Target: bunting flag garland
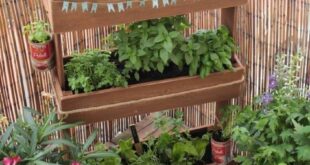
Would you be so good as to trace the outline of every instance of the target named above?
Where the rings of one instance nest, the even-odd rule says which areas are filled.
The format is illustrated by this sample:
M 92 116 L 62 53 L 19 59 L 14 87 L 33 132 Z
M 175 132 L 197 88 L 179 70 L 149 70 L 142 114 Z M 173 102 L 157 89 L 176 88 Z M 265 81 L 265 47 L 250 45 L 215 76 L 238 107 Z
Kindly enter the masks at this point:
M 145 7 L 145 2 L 146 4 L 145 0 L 140 0 L 140 7 Z
M 121 12 L 125 11 L 124 6 L 125 5 L 121 2 L 120 1 L 117 5 L 118 7 L 118 11 Z
M 152 0 L 152 4 L 153 8 L 159 8 L 159 4 L 158 0 Z
M 82 5 L 82 11 L 84 12 L 88 11 L 88 2 L 83 2 Z
M 113 3 L 109 3 L 107 4 L 108 10 L 109 14 L 111 12 L 115 12 L 114 5 Z
M 92 6 L 91 13 L 96 13 L 97 12 L 98 4 L 97 3 L 93 3 Z
M 78 2 L 72 2 L 71 9 L 71 11 L 77 11 L 78 4 L 76 3 Z
M 164 7 L 169 6 L 170 2 L 169 4 L 169 0 L 163 0 L 163 5 Z
M 63 3 L 62 8 L 62 12 L 70 12 L 68 11 L 75 12 L 81 10 L 82 12 L 95 13 L 100 9 L 107 9 L 107 12 L 111 13 L 120 12 L 118 13 L 124 12 L 131 9 L 135 6 L 144 7 L 146 6 L 146 3 L 148 3 L 148 6 L 151 5 L 153 9 L 157 9 L 161 7 L 166 7 L 171 5 L 175 5 L 177 4 L 177 0 L 139 0 L 135 1 L 131 0 L 124 0 L 124 2 L 107 3 L 93 2 L 89 2 L 86 0 L 83 2 L 75 2 L 77 1 L 72 2 L 65 0 Z M 159 2 L 161 1 L 162 3 Z
M 128 2 L 127 0 L 126 9 L 132 8 L 133 5 L 131 0 L 129 0 Z
M 69 2 L 68 1 L 64 1 L 63 4 L 62 11 L 64 12 L 68 12 L 69 6 Z
M 177 4 L 177 0 L 171 0 L 171 4 L 176 5 Z

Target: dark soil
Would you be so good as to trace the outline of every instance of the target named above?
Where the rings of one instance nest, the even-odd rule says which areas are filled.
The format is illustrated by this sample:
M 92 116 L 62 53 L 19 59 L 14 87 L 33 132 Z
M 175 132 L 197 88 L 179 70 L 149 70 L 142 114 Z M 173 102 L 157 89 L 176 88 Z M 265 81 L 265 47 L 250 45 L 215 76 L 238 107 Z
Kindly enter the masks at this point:
M 217 131 L 216 131 L 212 133 L 212 137 L 215 141 L 220 142 L 225 142 L 229 140 L 229 139 L 223 137 L 223 134 L 221 130 Z

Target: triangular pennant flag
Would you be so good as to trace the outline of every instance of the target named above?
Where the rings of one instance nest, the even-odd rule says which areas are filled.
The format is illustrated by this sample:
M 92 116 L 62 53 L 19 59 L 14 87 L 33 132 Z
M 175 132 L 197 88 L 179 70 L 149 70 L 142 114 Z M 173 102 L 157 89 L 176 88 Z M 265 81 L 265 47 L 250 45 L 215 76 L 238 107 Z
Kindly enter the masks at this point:
M 140 0 L 140 7 L 145 7 L 145 0 Z
M 171 4 L 177 5 L 175 4 L 177 4 L 177 0 L 171 0 Z
M 97 12 L 98 4 L 96 3 L 94 3 L 92 4 L 91 13 L 96 13 Z
M 108 10 L 109 14 L 111 12 L 115 12 L 114 5 L 113 3 L 109 3 L 107 4 Z
M 125 5 L 121 2 L 120 1 L 117 5 L 118 7 L 118 11 L 121 12 L 125 11 L 124 6 Z
M 71 11 L 76 11 L 78 6 L 77 2 L 72 2 L 71 9 Z
M 152 0 L 153 8 L 159 8 L 159 1 L 157 0 Z
M 128 0 L 126 6 L 127 9 L 132 8 L 132 1 L 130 0 Z
M 169 3 L 170 5 L 169 0 L 163 0 L 163 6 L 165 7 L 169 5 Z
M 84 12 L 88 11 L 88 2 L 83 2 L 82 5 L 82 11 Z
M 64 12 L 68 12 L 69 6 L 69 2 L 68 1 L 64 1 L 63 4 L 62 11 Z

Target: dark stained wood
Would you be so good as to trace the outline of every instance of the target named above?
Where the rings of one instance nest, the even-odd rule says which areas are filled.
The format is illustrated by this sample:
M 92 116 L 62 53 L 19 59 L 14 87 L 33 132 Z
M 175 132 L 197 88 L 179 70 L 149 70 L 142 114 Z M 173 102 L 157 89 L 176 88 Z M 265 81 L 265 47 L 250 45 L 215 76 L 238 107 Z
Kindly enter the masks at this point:
M 196 11 L 216 9 L 222 8 L 226 8 L 238 6 L 245 4 L 248 0 L 182 0 L 184 1 L 179 0 L 176 5 L 171 5 L 163 7 L 162 1 L 159 1 L 160 8 L 152 8 L 152 1 L 146 1 L 146 7 L 139 7 L 139 1 L 133 1 L 133 8 L 128 9 L 124 12 L 119 12 L 117 7 L 115 4 L 115 12 L 109 13 L 107 9 L 106 3 L 111 2 L 119 2 L 118 0 L 112 1 L 114 0 L 95 0 L 100 5 L 96 13 L 87 12 L 83 12 L 79 4 L 79 9 L 75 11 L 62 12 L 63 1 L 57 0 L 43 0 L 47 11 L 51 16 L 49 17 L 53 27 L 53 31 L 56 33 L 66 32 L 108 25 L 113 25 L 133 22 L 138 21 L 163 17 L 180 15 L 185 14 Z M 78 3 L 80 3 L 84 1 L 78 0 Z
M 61 38 L 60 34 L 56 34 L 54 35 L 55 53 L 56 53 L 55 56 L 55 61 L 57 76 L 57 78 L 59 82 L 60 87 L 63 88 L 64 88 L 65 83 L 64 70 L 64 66 L 62 56 L 63 58 L 62 48 L 61 44 L 62 46 Z
M 236 17 L 235 12 L 236 8 L 234 7 L 230 7 L 232 8 L 228 8 L 222 9 L 221 14 L 221 21 L 222 25 L 224 25 L 228 27 L 232 36 L 235 36 L 235 27 Z M 218 100 L 216 103 L 216 124 L 218 123 L 221 118 L 221 115 L 220 110 L 229 104 L 230 104 L 230 99 L 228 100 Z

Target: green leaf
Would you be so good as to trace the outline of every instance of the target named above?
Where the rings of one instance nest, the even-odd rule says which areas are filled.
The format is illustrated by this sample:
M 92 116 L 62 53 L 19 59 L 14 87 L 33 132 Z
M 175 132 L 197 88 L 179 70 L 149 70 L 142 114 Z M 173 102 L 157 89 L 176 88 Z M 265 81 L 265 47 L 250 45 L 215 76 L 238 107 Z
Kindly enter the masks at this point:
M 55 139 L 53 140 L 49 140 L 42 143 L 42 144 L 46 145 L 50 145 L 54 144 L 60 146 L 64 145 L 72 147 L 76 147 L 71 141 L 63 139 Z
M 36 124 L 33 118 L 32 114 L 33 110 L 29 108 L 25 107 L 23 113 L 24 120 L 31 126 L 35 126 Z
M 135 72 L 134 76 L 137 81 L 141 80 L 140 79 L 140 76 L 138 72 Z
M 155 43 L 157 43 L 161 42 L 165 39 L 163 35 L 161 34 L 160 34 L 156 36 L 154 40 Z
M 163 49 L 161 50 L 160 51 L 160 57 L 165 64 L 167 64 L 169 59 L 169 55 L 167 51 Z
M 2 136 L 1 134 L 1 139 L 0 143 L 1 141 L 0 145 L 0 149 L 3 148 L 3 147 L 8 140 L 9 139 L 14 127 L 14 124 L 11 124 L 6 130 L 4 134 Z
M 171 40 L 168 40 L 164 42 L 163 45 L 164 48 L 167 52 L 172 53 L 173 49 L 173 44 Z
M 39 160 L 37 160 L 32 163 L 35 165 L 60 165 L 57 163 L 50 163 Z
M 157 63 L 157 68 L 159 72 L 163 73 L 164 69 L 164 67 L 163 63 Z
M 43 148 L 43 150 L 36 154 L 31 160 L 38 160 L 42 158 L 44 156 L 50 153 L 54 150 L 60 146 L 57 145 L 48 145 L 50 146 L 45 146 L 47 147 Z
M 296 148 L 298 153 L 298 159 L 304 161 L 310 161 L 310 156 L 309 158 L 310 152 L 310 145 L 305 145 L 307 146 L 300 146 Z
M 99 131 L 95 130 L 88 138 L 84 144 L 82 150 L 83 152 L 86 151 L 93 142 L 95 139 L 97 135 L 97 132 Z
M 193 56 L 190 54 L 185 54 L 185 60 L 187 65 L 191 64 L 191 63 L 193 60 Z
M 175 31 L 171 32 L 170 31 L 169 35 L 171 38 L 175 38 L 179 36 L 181 34 L 179 32 Z
M 119 157 L 118 154 L 117 154 L 110 152 L 94 152 L 96 153 L 91 153 L 86 155 L 85 157 L 86 159 L 89 158 L 108 158 L 113 157 L 117 158 Z

